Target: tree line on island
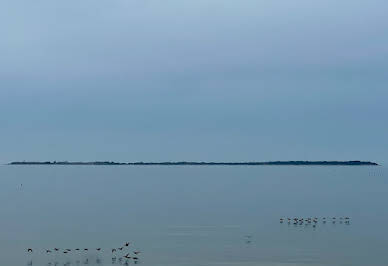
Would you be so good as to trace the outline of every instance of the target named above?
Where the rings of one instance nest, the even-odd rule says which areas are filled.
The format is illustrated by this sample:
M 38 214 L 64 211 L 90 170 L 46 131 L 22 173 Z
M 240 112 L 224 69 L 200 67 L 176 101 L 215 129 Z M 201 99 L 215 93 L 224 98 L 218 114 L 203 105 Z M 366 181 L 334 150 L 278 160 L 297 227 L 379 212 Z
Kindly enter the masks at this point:
M 126 163 L 110 161 L 104 161 L 82 162 L 56 161 L 16 161 L 8 164 L 11 165 L 145 165 L 143 166 L 152 165 L 192 165 L 196 166 L 205 165 L 254 165 L 252 166 L 259 165 L 323 165 L 321 166 L 330 165 L 345 165 L 352 166 L 373 165 L 377 166 L 378 164 L 374 162 L 368 161 L 279 161 L 257 162 L 192 162 L 188 161 L 170 162 L 130 162 Z

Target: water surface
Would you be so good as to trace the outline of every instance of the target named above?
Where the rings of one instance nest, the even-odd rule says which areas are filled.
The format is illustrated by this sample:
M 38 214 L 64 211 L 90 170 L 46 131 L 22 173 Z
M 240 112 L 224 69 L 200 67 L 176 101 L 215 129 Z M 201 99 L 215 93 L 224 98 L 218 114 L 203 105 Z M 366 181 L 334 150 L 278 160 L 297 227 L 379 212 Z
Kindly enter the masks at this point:
M 129 252 L 138 249 L 144 252 L 139 255 L 141 265 L 289 265 L 388 265 L 388 247 L 387 169 L 383 166 L 375 167 L 317 166 L 94 166 L 0 166 L 0 265 L 66 265 L 125 265 L 125 260 L 119 261 L 118 256 L 125 255 L 124 251 L 116 253 L 117 261 L 112 261 L 111 248 L 121 246 L 127 241 L 131 242 Z M 349 225 L 339 222 L 335 224 L 318 222 L 315 228 L 310 225 L 297 226 L 279 223 L 279 217 L 352 217 Z M 90 248 L 89 252 L 45 253 L 45 249 L 55 248 Z M 34 248 L 33 254 L 27 254 L 26 249 Z M 99 246 L 103 252 L 95 251 Z

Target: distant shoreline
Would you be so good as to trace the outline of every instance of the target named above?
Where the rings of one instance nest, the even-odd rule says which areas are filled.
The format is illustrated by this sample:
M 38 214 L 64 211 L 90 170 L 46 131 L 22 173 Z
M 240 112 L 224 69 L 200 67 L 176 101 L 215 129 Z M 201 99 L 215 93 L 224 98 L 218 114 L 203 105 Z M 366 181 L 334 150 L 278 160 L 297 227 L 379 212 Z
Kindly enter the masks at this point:
M 115 166 L 119 165 L 150 166 L 158 165 L 163 166 L 227 166 L 262 166 L 269 165 L 280 166 L 284 165 L 297 166 L 378 166 L 378 164 L 374 162 L 366 161 L 279 161 L 257 162 L 189 162 L 185 161 L 177 162 L 132 162 L 126 163 L 107 161 L 81 162 L 57 161 L 44 161 L 40 162 L 28 161 L 17 161 L 6 164 L 9 165 L 87 165 L 85 166 L 92 165 L 102 165 Z

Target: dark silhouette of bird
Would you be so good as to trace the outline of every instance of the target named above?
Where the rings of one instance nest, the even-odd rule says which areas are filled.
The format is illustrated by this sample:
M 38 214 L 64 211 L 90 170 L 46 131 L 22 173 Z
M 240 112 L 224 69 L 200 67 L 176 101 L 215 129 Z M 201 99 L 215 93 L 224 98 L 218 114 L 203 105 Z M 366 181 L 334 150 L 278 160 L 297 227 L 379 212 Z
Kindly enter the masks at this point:
M 78 251 L 81 249 L 77 248 L 74 250 Z
M 99 251 L 102 249 L 100 248 L 95 249 L 98 251 Z
M 131 257 L 130 258 L 129 253 L 125 255 L 124 258 L 130 259 Z
M 59 249 L 58 248 L 54 248 L 55 251 L 59 251 Z
M 116 249 L 112 249 L 112 253 L 116 252 Z
M 128 242 L 126 242 L 125 245 L 126 246 L 128 247 L 130 243 Z
M 70 252 L 72 250 L 70 249 L 66 249 L 66 251 Z
M 142 252 L 138 251 L 134 251 L 133 253 L 136 255 L 140 254 Z
M 30 248 L 26 251 L 31 252 L 32 252 L 34 251 Z
M 51 250 L 46 250 L 46 253 L 51 253 Z
M 67 254 L 68 252 L 67 251 L 63 251 L 63 253 Z
M 84 248 L 84 251 L 88 251 L 88 248 Z
M 140 258 L 136 257 L 132 257 L 133 260 L 138 260 Z
M 121 247 L 117 249 L 122 250 L 123 250 L 123 247 Z

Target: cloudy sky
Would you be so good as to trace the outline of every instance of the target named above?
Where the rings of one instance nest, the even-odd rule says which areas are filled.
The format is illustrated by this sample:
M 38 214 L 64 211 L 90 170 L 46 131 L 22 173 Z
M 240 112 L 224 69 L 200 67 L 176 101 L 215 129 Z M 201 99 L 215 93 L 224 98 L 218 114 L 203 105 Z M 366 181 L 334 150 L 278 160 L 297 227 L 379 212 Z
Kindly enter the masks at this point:
M 388 162 L 388 15 L 388 2 L 384 0 L 316 0 L 271 1 L 251 0 L 97 0 L 30 0 L 2 1 L 0 5 L 0 163 L 16 160 L 100 160 L 133 161 L 195 160 L 218 161 L 277 160 L 373 160 L 381 163 Z

